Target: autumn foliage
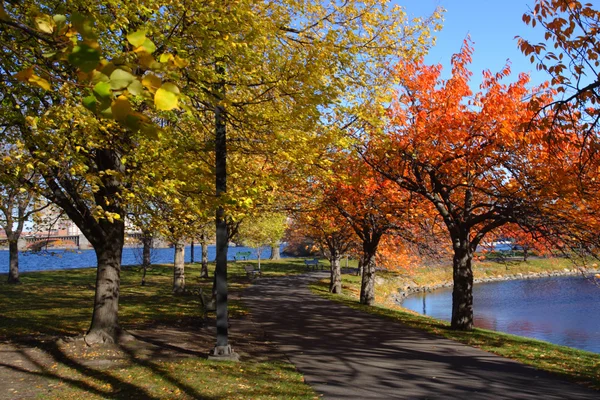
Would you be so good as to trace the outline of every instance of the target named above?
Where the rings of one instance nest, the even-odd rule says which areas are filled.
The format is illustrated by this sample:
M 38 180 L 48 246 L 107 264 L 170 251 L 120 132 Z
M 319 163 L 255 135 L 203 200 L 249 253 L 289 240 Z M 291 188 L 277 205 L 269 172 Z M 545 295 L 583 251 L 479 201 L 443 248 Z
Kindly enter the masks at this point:
M 389 123 L 383 135 L 374 134 L 364 148 L 364 157 L 373 168 L 395 183 L 397 187 L 419 196 L 436 210 L 446 229 L 452 244 L 453 253 L 454 283 L 452 326 L 459 329 L 471 329 L 473 314 L 472 293 L 473 277 L 471 263 L 474 251 L 486 236 L 508 223 L 526 224 L 530 214 L 541 215 L 553 199 L 547 195 L 548 169 L 545 165 L 553 165 L 553 155 L 548 147 L 543 123 L 533 123 L 535 115 L 534 106 L 551 100 L 542 87 L 528 90 L 529 77 L 521 73 L 514 83 L 502 83 L 511 73 L 508 65 L 498 73 L 484 72 L 480 92 L 472 93 L 469 84 L 471 73 L 468 68 L 473 50 L 469 41 L 465 41 L 461 51 L 452 58 L 452 77 L 442 80 L 440 65 L 429 66 L 420 61 L 403 61 L 396 67 L 396 77 L 401 84 L 388 115 Z

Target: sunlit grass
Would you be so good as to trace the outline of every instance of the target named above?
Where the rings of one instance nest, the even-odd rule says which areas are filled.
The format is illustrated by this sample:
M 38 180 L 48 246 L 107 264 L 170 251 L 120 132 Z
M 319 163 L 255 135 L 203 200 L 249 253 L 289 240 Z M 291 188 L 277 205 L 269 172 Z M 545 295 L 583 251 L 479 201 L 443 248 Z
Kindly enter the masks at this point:
M 40 392 L 40 399 L 102 399 L 107 398 L 130 399 L 197 399 L 313 399 L 318 397 L 291 364 L 276 362 L 259 362 L 244 359 L 242 363 L 227 363 L 211 362 L 204 358 L 190 357 L 179 361 L 144 359 L 134 356 L 122 360 L 115 366 L 107 368 L 90 368 L 81 363 L 82 359 L 91 360 L 109 358 L 115 349 L 84 350 L 79 353 L 65 355 L 47 339 L 84 334 L 89 325 L 92 312 L 96 268 L 23 273 L 21 277 L 22 285 L 7 285 L 5 276 L 0 276 L 0 340 L 30 343 L 52 355 L 55 361 L 52 365 L 45 365 L 39 375 L 51 383 Z M 145 325 L 177 326 L 180 321 L 196 322 L 182 329 L 200 329 L 201 314 L 199 298 L 192 294 L 175 296 L 172 292 L 173 267 L 169 265 L 154 265 L 147 270 L 146 285 L 141 287 L 142 270 L 138 267 L 124 267 L 121 276 L 119 321 L 125 329 L 136 329 Z M 228 268 L 230 299 L 228 303 L 230 322 L 248 313 L 234 294 L 251 283 L 243 268 L 244 263 L 230 263 Z M 285 259 L 263 263 L 263 275 L 268 276 L 304 272 L 303 260 Z M 214 265 L 209 265 L 210 279 L 200 279 L 200 264 L 186 265 L 186 288 L 211 290 Z
M 296 399 L 316 399 L 317 397 L 292 365 L 283 363 L 233 363 L 213 362 L 196 358 L 190 358 L 181 361 L 140 363 L 126 368 L 115 368 L 93 375 L 62 365 L 53 369 L 52 373 L 59 377 L 65 377 L 69 381 L 59 381 L 52 391 L 43 397 L 47 399 L 79 399 L 86 400 L 111 398 L 128 399 Z M 78 385 L 71 384 L 70 380 L 78 382 Z

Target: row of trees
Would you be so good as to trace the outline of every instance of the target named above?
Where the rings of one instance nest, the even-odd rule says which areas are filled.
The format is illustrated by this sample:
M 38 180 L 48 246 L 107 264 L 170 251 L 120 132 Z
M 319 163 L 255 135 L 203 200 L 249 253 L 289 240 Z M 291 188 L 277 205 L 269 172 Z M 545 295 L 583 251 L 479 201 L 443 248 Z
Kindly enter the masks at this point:
M 600 201 L 597 180 L 599 170 L 597 124 L 598 58 L 595 33 L 600 14 L 588 5 L 563 1 L 540 1 L 523 20 L 535 26 L 536 22 L 546 29 L 546 38 L 554 41 L 556 53 L 546 52 L 546 44 L 533 45 L 522 39 L 519 44 L 525 54 L 532 54 L 532 62 L 552 74 L 552 83 L 530 88 L 528 76 L 521 74 L 514 83 L 503 83 L 510 75 L 509 65 L 496 74 L 484 70 L 480 91 L 473 94 L 469 81 L 472 74 L 468 68 L 473 50 L 468 39 L 452 61 L 452 77 L 441 79 L 441 67 L 424 65 L 420 60 L 408 59 L 400 60 L 391 76 L 397 86 L 391 104 L 382 110 L 374 106 L 369 109 L 381 123 L 349 127 L 349 134 L 354 140 L 351 151 L 329 154 L 332 173 L 324 174 L 319 171 L 310 181 L 310 188 L 321 195 L 317 200 L 310 200 L 303 208 L 310 211 L 298 218 L 298 227 L 328 250 L 332 266 L 331 291 L 339 291 L 337 254 L 346 252 L 350 246 L 359 246 L 362 268 L 361 303 L 370 304 L 374 301 L 372 264 L 383 237 L 388 236 L 398 250 L 408 250 L 414 255 L 424 256 L 434 253 L 449 253 L 453 260 L 453 287 L 452 328 L 469 330 L 473 327 L 472 262 L 475 251 L 484 241 L 509 234 L 527 245 L 572 256 L 597 257 L 599 248 L 597 208 Z
M 327 143 L 340 140 L 339 133 L 317 129 L 324 120 L 334 117 L 346 122 L 384 82 L 390 61 L 399 54 L 413 57 L 423 53 L 430 43 L 429 34 L 439 19 L 439 12 L 429 19 L 409 21 L 401 9 L 373 0 L 350 2 L 342 7 L 328 2 L 254 1 L 219 2 L 189 1 L 168 3 L 149 0 L 139 4 L 110 1 L 81 0 L 66 6 L 60 0 L 1 2 L 0 15 L 0 73 L 2 77 L 2 149 L 17 149 L 20 154 L 10 157 L 16 167 L 5 171 L 23 187 L 59 206 L 93 244 L 98 260 L 94 309 L 86 340 L 89 344 L 119 340 L 125 335 L 118 322 L 120 263 L 126 215 L 132 215 L 145 233 L 160 225 L 162 234 L 171 234 L 173 241 L 196 234 L 188 230 L 217 218 L 217 349 L 227 353 L 226 241 L 234 235 L 238 222 L 258 208 L 266 208 L 280 197 L 282 177 L 302 173 L 302 167 L 312 165 Z M 39 175 L 39 181 L 28 181 L 15 171 Z
M 543 24 L 563 56 L 544 52 L 544 48 L 521 41 L 523 52 L 539 56 L 539 64 L 557 77 L 552 83 L 565 88 L 566 98 L 556 101 L 556 88 L 528 88 L 528 78 L 521 74 L 515 83 L 503 84 L 510 68 L 494 74 L 485 71 L 480 93 L 471 93 L 468 66 L 472 50 L 468 40 L 453 60 L 452 78 L 442 80 L 440 67 L 423 65 L 421 57 L 431 43 L 430 33 L 439 27 L 440 11 L 425 19 L 409 20 L 400 8 L 375 0 L 351 1 L 342 6 L 316 0 L 300 4 L 292 1 L 177 2 L 144 1 L 142 5 L 112 1 L 80 0 L 66 6 L 59 0 L 0 2 L 0 51 L 2 152 L 4 167 L 1 180 L 20 193 L 40 196 L 59 206 L 93 244 L 98 262 L 93 316 L 86 340 L 90 344 L 121 339 L 124 333 L 118 321 L 120 263 L 126 215 L 148 234 L 158 230 L 175 243 L 202 235 L 208 241 L 216 220 L 217 264 L 217 353 L 227 353 L 227 243 L 239 230 L 239 221 L 267 209 L 301 209 L 296 222 L 326 247 L 332 262 L 331 291 L 340 292 L 340 256 L 358 242 L 362 270 L 361 303 L 372 304 L 378 251 L 382 247 L 412 249 L 422 254 L 449 249 L 453 256 L 454 284 L 452 327 L 470 330 L 473 318 L 471 261 L 478 243 L 501 228 L 520 229 L 560 247 L 595 251 L 598 159 L 595 103 L 597 46 L 593 45 L 598 13 L 576 1 L 539 1 L 526 22 Z M 570 93 L 568 85 L 585 76 L 594 81 Z M 182 268 L 175 266 L 174 291 L 184 286 Z M 570 58 L 569 66 L 547 66 L 548 60 Z M 588 41 L 569 40 L 579 28 Z M 555 12 L 567 14 L 569 23 L 555 17 Z M 385 239 L 392 232 L 402 244 Z M 3 202 L 15 196 L 3 191 Z M 449 246 L 436 246 L 444 237 Z M 574 73 L 573 82 L 563 77 Z

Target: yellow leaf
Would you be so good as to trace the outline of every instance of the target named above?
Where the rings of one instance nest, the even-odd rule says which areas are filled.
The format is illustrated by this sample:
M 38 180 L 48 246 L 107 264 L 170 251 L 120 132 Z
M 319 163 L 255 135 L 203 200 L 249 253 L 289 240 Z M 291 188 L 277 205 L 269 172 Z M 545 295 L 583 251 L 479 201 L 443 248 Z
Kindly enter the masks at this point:
M 157 90 L 156 94 L 154 99 L 156 108 L 160 110 L 168 111 L 178 107 L 178 98 L 179 90 L 175 84 L 169 83 L 165 83 L 161 88 Z
M 50 16 L 43 14 L 36 17 L 35 20 L 38 30 L 48 34 L 52 34 L 53 33 L 55 24 L 53 19 Z
M 32 75 L 30 79 L 29 78 L 29 82 L 38 86 L 45 90 L 49 90 L 51 89 L 51 85 L 50 84 L 47 80 L 36 75 Z
M 147 88 L 153 93 L 158 89 L 161 87 L 162 83 L 161 79 L 156 76 L 152 74 L 147 74 L 142 80 L 142 84 Z
M 131 112 L 132 108 L 126 96 L 121 95 L 113 102 L 111 106 L 112 112 L 113 117 L 117 120 L 122 120 L 126 118 Z

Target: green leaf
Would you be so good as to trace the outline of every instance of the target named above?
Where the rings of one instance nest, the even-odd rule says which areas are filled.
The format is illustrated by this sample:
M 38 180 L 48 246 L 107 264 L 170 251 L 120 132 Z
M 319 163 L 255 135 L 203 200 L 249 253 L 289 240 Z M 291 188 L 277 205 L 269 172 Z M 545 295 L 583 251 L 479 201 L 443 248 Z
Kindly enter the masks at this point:
M 170 82 L 166 82 L 160 87 L 163 89 L 172 93 L 179 95 L 180 93 L 178 86 Z
M 126 37 L 129 43 L 134 46 L 137 47 L 142 46 L 146 40 L 146 30 L 142 29 L 128 34 Z
M 100 81 L 102 82 L 99 82 L 94 86 L 93 91 L 96 95 L 98 97 L 101 99 L 109 98 L 112 96 L 111 85 L 110 83 Z
M 61 14 L 57 14 L 53 16 L 53 19 L 56 24 L 64 24 L 66 21 L 66 16 Z
M 73 26 L 81 35 L 85 39 L 96 39 L 96 35 L 93 31 L 93 19 L 78 13 L 73 13 L 71 16 L 71 21 Z
M 140 46 L 134 51 L 137 52 L 145 52 L 149 54 L 152 54 L 155 50 L 156 52 L 156 47 L 154 43 L 149 39 L 146 39 L 141 46 Z
M 179 90 L 177 86 L 171 83 L 165 83 L 156 92 L 154 100 L 156 108 L 160 110 L 168 111 L 178 107 Z
M 138 131 L 140 129 L 141 125 L 141 119 L 137 116 L 133 114 L 130 114 L 126 116 L 124 123 L 125 126 L 130 129 L 134 131 Z
M 99 82 L 109 82 L 110 80 L 110 78 L 105 74 L 96 70 L 92 72 L 92 77 L 91 81 L 95 84 Z
M 91 95 L 84 98 L 83 99 L 83 103 L 84 107 L 91 111 L 95 113 L 97 108 L 97 101 L 95 95 Z
M 114 90 L 124 89 L 131 83 L 135 80 L 135 77 L 130 73 L 121 69 L 115 69 L 110 76 L 110 80 L 111 88 Z
M 107 107 L 107 108 L 100 111 L 100 115 L 106 118 L 111 119 L 113 118 L 112 109 L 111 107 Z
M 144 90 L 144 88 L 142 84 L 139 80 L 135 79 L 127 88 L 128 92 L 135 96 L 138 96 L 143 94 Z
M 68 56 L 69 61 L 75 66 L 80 68 L 84 72 L 88 73 L 94 70 L 97 66 L 100 61 L 100 53 L 95 49 L 85 44 L 82 44 L 74 47 L 72 53 Z
M 166 63 L 172 59 L 173 59 L 173 55 L 168 53 L 164 53 L 160 55 L 159 61 L 162 63 Z

